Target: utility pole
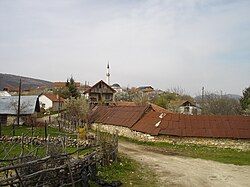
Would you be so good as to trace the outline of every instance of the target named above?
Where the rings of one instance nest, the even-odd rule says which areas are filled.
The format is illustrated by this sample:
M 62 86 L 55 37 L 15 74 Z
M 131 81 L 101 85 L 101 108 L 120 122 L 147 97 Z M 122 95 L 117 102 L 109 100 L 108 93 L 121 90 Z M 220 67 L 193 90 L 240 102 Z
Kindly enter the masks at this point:
M 201 110 L 202 114 L 204 112 L 203 108 L 204 110 L 204 101 L 205 89 L 206 88 L 202 87 L 202 97 L 201 104 L 201 108 L 202 112 Z
M 21 101 L 20 103 L 21 97 L 21 87 L 22 81 L 21 83 L 21 79 L 20 77 L 19 88 L 18 103 L 17 118 L 17 124 L 19 127 L 20 123 L 20 105 Z M 15 136 L 15 123 L 13 123 L 13 136 Z

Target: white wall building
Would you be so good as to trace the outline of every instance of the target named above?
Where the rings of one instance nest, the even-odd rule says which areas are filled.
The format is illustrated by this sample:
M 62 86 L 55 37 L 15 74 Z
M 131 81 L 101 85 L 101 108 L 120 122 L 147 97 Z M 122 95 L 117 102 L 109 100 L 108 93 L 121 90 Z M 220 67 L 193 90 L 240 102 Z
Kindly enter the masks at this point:
M 41 95 L 39 98 L 40 103 L 40 107 L 44 108 L 46 110 L 52 108 L 53 104 L 53 101 L 50 99 L 45 95 Z

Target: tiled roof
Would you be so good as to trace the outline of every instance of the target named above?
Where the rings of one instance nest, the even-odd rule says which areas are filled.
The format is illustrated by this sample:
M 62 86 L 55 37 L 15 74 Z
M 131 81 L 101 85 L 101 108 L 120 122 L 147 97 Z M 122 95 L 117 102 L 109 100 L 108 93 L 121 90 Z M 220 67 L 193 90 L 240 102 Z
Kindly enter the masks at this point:
M 58 101 L 63 102 L 64 102 L 64 98 L 60 97 L 60 99 L 59 100 L 59 96 L 55 94 L 51 93 L 45 93 L 42 95 L 44 95 L 52 101 L 55 102 L 60 102 Z
M 53 82 L 53 87 L 56 88 L 62 88 L 66 87 L 66 82 Z M 75 86 L 77 87 L 80 87 L 80 82 L 75 82 Z
M 100 106 L 91 114 L 90 121 L 93 122 L 107 124 L 121 126 L 127 127 L 131 128 L 145 113 L 149 108 L 149 106 Z

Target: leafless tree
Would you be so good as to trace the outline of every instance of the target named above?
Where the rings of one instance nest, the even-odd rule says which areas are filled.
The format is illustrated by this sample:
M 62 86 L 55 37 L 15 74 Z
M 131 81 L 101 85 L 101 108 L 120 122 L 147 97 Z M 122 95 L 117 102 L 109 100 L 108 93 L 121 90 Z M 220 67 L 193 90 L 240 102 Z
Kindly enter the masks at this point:
M 183 95 L 187 95 L 185 89 L 184 89 L 179 86 L 175 87 L 173 87 L 168 91 L 174 93 L 175 93 L 181 96 Z
M 133 102 L 134 102 L 138 105 L 145 105 L 149 102 L 149 98 L 147 94 L 142 92 L 138 92 L 134 95 Z
M 65 112 L 66 114 L 69 118 L 72 124 L 73 123 L 78 123 L 79 125 L 79 121 L 87 122 L 88 115 L 89 111 L 89 104 L 87 100 L 85 98 L 81 97 L 82 98 L 71 98 L 66 100 L 65 103 Z
M 239 100 L 234 99 L 221 94 L 221 95 L 213 93 L 207 92 L 206 93 L 202 101 L 202 98 L 197 99 L 197 102 L 201 105 L 203 114 L 214 115 L 238 115 L 242 113 L 242 109 Z

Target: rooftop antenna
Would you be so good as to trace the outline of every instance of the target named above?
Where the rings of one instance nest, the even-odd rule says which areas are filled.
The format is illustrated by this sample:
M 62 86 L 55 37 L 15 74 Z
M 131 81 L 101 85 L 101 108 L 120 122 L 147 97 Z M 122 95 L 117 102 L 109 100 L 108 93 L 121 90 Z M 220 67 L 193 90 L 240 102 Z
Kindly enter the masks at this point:
M 109 62 L 108 60 L 107 69 L 107 74 L 106 72 L 107 82 L 109 86 L 110 84 L 110 67 Z

